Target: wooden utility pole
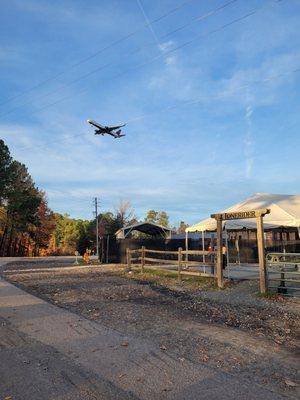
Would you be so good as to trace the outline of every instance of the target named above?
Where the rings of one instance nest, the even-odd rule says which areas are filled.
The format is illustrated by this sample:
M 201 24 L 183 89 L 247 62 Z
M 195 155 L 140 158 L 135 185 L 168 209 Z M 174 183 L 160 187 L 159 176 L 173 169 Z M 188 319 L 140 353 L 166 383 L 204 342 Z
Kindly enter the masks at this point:
M 259 215 L 256 219 L 257 223 L 257 233 L 258 249 L 259 265 L 260 287 L 260 293 L 266 293 L 268 289 L 267 274 L 266 268 L 265 253 L 264 237 L 263 222 L 263 215 Z

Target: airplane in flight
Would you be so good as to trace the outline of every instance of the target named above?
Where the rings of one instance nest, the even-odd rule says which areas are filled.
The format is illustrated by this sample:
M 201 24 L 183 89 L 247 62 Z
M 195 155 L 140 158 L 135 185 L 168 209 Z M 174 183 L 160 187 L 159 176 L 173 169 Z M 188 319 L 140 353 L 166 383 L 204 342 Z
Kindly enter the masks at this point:
M 104 126 L 100 124 L 95 121 L 91 120 L 87 120 L 87 122 L 91 125 L 96 128 L 95 131 L 95 135 L 99 134 L 103 136 L 106 134 L 108 134 L 114 137 L 115 138 L 120 138 L 124 136 L 125 136 L 125 134 L 121 134 L 121 129 L 118 129 L 123 127 L 127 124 L 125 124 L 118 126 L 111 126 L 113 127 Z

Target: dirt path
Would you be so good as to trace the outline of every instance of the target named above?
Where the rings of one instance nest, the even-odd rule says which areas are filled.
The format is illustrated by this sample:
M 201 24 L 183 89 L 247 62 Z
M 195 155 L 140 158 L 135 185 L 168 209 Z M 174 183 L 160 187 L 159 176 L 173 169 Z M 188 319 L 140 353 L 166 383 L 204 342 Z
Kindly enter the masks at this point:
M 11 272 L 6 274 L 6 278 L 16 283 L 28 291 L 57 305 L 84 317 L 121 335 L 124 339 L 125 349 L 132 340 L 150 344 L 153 349 L 173 360 L 176 365 L 183 366 L 189 370 L 190 366 L 208 369 L 226 380 L 240 381 L 245 388 L 249 385 L 267 388 L 272 394 L 273 398 L 297 398 L 299 386 L 294 386 L 299 380 L 297 369 L 297 313 L 291 313 L 291 304 L 274 304 L 267 300 L 258 301 L 259 307 L 250 296 L 242 307 L 238 301 L 239 294 L 233 296 L 234 301 L 223 301 L 219 292 L 211 291 L 200 294 L 196 292 L 181 292 L 138 281 L 93 267 L 93 269 L 43 271 Z M 257 394 L 258 398 L 266 398 Z

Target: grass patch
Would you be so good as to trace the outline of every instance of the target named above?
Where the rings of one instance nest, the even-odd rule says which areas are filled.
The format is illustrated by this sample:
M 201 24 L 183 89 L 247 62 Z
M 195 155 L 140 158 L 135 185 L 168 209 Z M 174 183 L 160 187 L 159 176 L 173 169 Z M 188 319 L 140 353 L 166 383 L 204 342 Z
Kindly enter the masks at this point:
M 176 270 L 172 271 L 166 271 L 155 269 L 149 268 L 145 268 L 143 273 L 140 268 L 134 268 L 134 266 L 130 272 L 123 271 L 118 273 L 119 274 L 138 281 L 142 281 L 146 282 L 153 283 L 174 289 L 188 289 L 211 288 L 215 288 L 216 286 L 215 280 L 209 277 L 181 275 L 181 280 L 178 280 L 178 274 Z
M 149 268 L 144 268 L 144 272 L 142 273 L 140 269 L 141 268 L 139 268 L 135 270 L 134 273 L 147 275 L 161 277 L 163 278 L 178 279 L 178 276 L 177 271 L 172 272 L 160 270 L 157 270 Z
M 282 300 L 283 298 L 284 297 L 280 294 L 275 292 L 269 291 L 265 292 L 267 293 L 262 293 L 258 292 L 257 295 L 258 298 L 273 300 Z
M 100 261 L 98 260 L 90 260 L 89 263 L 84 262 L 86 261 L 80 260 L 79 259 L 78 263 L 75 263 L 75 262 L 70 265 L 77 266 L 84 266 L 95 265 L 99 265 L 100 263 Z

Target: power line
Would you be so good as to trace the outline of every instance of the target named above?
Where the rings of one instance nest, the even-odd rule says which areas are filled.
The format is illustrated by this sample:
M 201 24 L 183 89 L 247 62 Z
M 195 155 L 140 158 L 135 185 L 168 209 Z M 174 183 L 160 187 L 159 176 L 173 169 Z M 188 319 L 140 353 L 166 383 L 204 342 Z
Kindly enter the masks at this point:
M 80 198 L 71 196 L 69 193 L 65 193 L 63 197 L 56 198 L 56 200 L 57 202 L 64 201 L 65 197 L 68 196 L 68 200 L 72 203 L 76 203 L 76 206 L 80 205 L 85 206 L 88 204 L 90 205 L 91 204 L 91 200 L 86 198 Z
M 47 145 L 55 143 L 62 143 L 70 139 L 71 139 L 83 136 L 85 133 L 84 134 L 83 132 L 78 134 L 66 137 L 60 139 L 54 140 L 47 142 Z M 30 145 L 31 146 L 24 146 L 18 149 L 22 151 L 23 150 L 31 149 L 34 147 Z M 40 144 L 42 145 L 35 145 L 34 148 L 35 149 L 45 148 L 45 144 Z
M 217 12 L 222 10 L 232 4 L 238 1 L 239 0 L 232 0 L 202 15 L 194 17 L 190 22 L 183 25 L 164 35 L 163 38 L 165 38 L 191 25 L 192 23 L 200 21 L 205 19 L 213 15 Z
M 267 77 L 261 80 L 253 81 L 235 88 L 235 89 L 230 91 L 230 93 L 225 93 L 214 96 L 206 97 L 202 97 L 190 100 L 182 103 L 169 106 L 162 108 L 158 111 L 152 111 L 130 119 L 127 122 L 127 124 L 134 123 L 135 121 L 143 119 L 150 115 L 157 114 L 177 108 L 196 104 L 206 100 L 210 100 L 215 99 L 217 100 L 223 97 L 227 97 L 229 94 L 233 94 L 239 91 L 250 87 L 253 85 L 265 83 L 281 78 L 281 77 L 300 72 L 300 65 L 299 67 L 282 73 Z M 48 143 L 49 144 L 61 142 L 78 137 L 85 135 L 85 132 L 65 138 L 56 140 Z M 24 150 L 31 149 L 33 146 L 20 147 L 19 150 Z M 40 146 L 35 146 L 34 149 L 41 148 L 45 148 L 45 144 Z
M 18 98 L 22 97 L 26 94 L 40 87 L 45 84 L 50 82 L 63 75 L 73 69 L 81 65 L 94 58 L 103 52 L 125 41 L 139 32 L 146 27 L 150 25 L 158 22 L 165 18 L 174 13 L 187 4 L 192 2 L 196 0 L 187 0 L 172 9 L 164 14 L 144 24 L 139 28 L 127 34 L 107 45 L 86 57 L 76 62 L 69 67 L 58 73 L 46 79 L 26 90 L 17 95 L 10 98 L 0 104 L 1 106 Z
M 111 79 L 117 78 L 129 72 L 131 72 L 150 64 L 166 56 L 167 55 L 177 51 L 191 44 L 197 40 L 218 32 L 223 30 L 229 27 L 234 24 L 246 19 L 252 16 L 266 7 L 265 5 L 261 7 L 257 8 L 246 14 L 225 24 L 220 27 L 199 35 L 180 45 L 174 48 L 164 52 L 154 57 L 143 63 L 137 65 L 126 70 L 125 70 L 118 74 L 112 77 Z M 26 114 L 26 116 L 29 116 L 44 110 L 71 98 L 75 98 L 73 94 L 71 95 L 67 95 L 32 112 Z M 85 88 L 76 92 L 76 96 L 80 95 L 88 91 L 90 88 Z
M 148 24 L 149 29 L 154 39 L 158 45 L 159 47 L 160 45 L 160 43 L 158 38 L 153 28 L 142 4 L 141 0 L 136 0 L 139 7 L 147 24 Z
M 204 14 L 199 15 L 193 18 L 190 22 L 180 26 L 169 32 L 159 37 L 155 35 L 157 43 L 148 43 L 122 55 L 122 61 L 125 57 L 129 57 L 128 58 L 146 48 L 154 45 L 159 44 L 159 40 L 162 40 L 168 37 L 174 33 L 176 33 L 190 25 L 196 22 L 201 21 L 215 14 L 225 8 L 238 1 L 239 0 L 231 0 L 228 2 L 223 4 Z M 87 78 L 104 69 L 110 66 L 114 66 L 116 63 L 115 61 L 111 61 L 94 69 L 65 84 L 61 87 L 41 95 L 18 106 L 13 108 L 6 112 L 0 114 L 0 117 L 8 115 L 19 109 L 31 104 L 35 101 L 49 96 L 59 92 L 65 88 L 67 88 L 82 80 Z M 162 53 L 163 57 L 166 53 Z
M 275 75 L 265 78 L 261 80 L 252 81 L 251 83 L 245 84 L 238 87 L 228 93 L 222 93 L 216 96 L 202 97 L 195 99 L 179 104 L 172 105 L 158 111 L 154 111 L 150 113 L 143 114 L 137 117 L 131 119 L 126 122 L 129 124 L 133 122 L 144 118 L 151 115 L 182 107 L 189 105 L 194 105 L 206 100 L 210 100 L 214 99 L 217 100 L 221 98 L 226 97 L 230 94 L 233 94 L 239 91 L 250 87 L 253 85 L 266 83 L 271 81 L 276 80 L 284 76 L 300 72 L 300 65 L 298 68 Z

